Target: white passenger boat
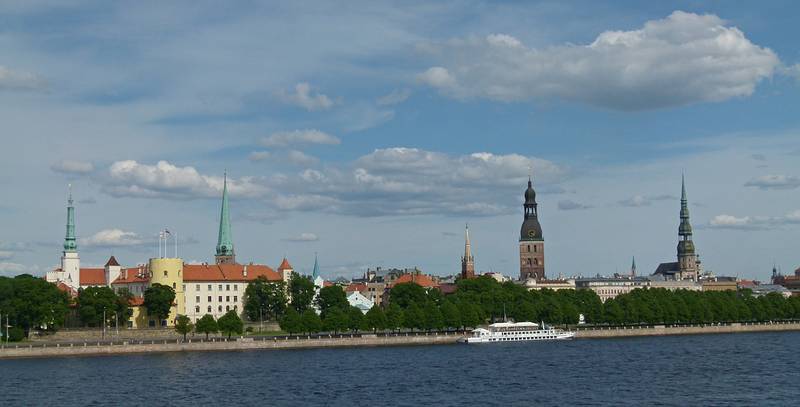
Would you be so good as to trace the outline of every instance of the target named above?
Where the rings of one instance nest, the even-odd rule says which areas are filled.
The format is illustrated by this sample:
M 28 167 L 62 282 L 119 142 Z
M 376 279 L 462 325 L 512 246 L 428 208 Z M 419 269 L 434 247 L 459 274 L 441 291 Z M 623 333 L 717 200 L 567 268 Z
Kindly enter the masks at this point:
M 472 336 L 462 338 L 461 342 L 466 343 L 483 343 L 517 341 L 533 341 L 556 340 L 564 340 L 571 339 L 575 336 L 574 332 L 554 328 L 541 323 L 541 325 L 530 322 L 503 322 L 489 325 L 488 329 L 482 328 L 478 328 L 472 331 Z

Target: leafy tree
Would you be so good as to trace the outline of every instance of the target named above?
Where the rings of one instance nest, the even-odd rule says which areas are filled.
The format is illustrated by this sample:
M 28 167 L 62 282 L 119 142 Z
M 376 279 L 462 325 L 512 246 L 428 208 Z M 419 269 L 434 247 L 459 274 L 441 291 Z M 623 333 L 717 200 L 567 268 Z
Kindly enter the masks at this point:
M 211 314 L 206 314 L 198 320 L 196 324 L 195 329 L 197 332 L 206 334 L 206 339 L 208 339 L 209 334 L 218 332 L 219 330 L 217 322 Z
M 77 299 L 78 315 L 83 323 L 93 326 L 97 326 L 108 325 L 109 322 L 115 320 L 115 314 L 118 304 L 118 297 L 111 288 L 105 286 L 95 287 L 94 286 L 79 290 Z M 105 313 L 105 322 L 103 319 Z
M 289 283 L 289 293 L 291 300 L 290 306 L 299 314 L 301 314 L 310 307 L 314 298 L 316 289 L 314 284 L 310 277 L 306 276 L 302 276 L 296 273 L 292 273 Z
M 425 324 L 425 316 L 423 311 L 417 303 L 411 303 L 403 312 L 404 317 L 403 322 L 403 327 L 413 330 L 416 329 L 423 329 Z
M 122 288 L 117 293 L 117 300 L 115 306 L 115 311 L 117 315 L 115 315 L 115 324 L 119 323 L 119 321 L 127 321 L 133 314 L 130 304 L 134 296 L 127 288 Z
M 14 326 L 8 329 L 8 341 L 13 342 L 17 342 L 21 341 L 27 337 L 23 328 Z M 5 335 L 5 329 L 2 335 Z
M 316 300 L 316 304 L 320 311 L 320 314 L 324 317 L 329 309 L 336 308 L 346 309 L 350 306 L 343 288 L 335 284 L 320 289 L 319 294 Z
M 440 330 L 444 327 L 444 323 L 443 318 L 438 306 L 433 302 L 428 302 L 423 309 L 424 315 L 424 328 L 429 331 L 434 330 Z
M 349 320 L 347 313 L 342 309 L 337 307 L 329 310 L 325 316 L 323 323 L 323 329 L 330 332 L 337 333 L 345 330 L 348 328 Z
M 389 301 L 398 305 L 403 309 L 407 308 L 412 304 L 423 304 L 427 298 L 427 294 L 424 288 L 418 284 L 413 282 L 409 282 L 407 283 L 402 283 L 394 285 L 389 292 Z
M 321 331 L 322 327 L 322 322 L 320 318 L 313 309 L 306 309 L 301 316 L 301 325 L 303 330 L 309 334 L 314 333 Z
M 286 285 L 283 281 L 271 282 L 267 280 L 264 276 L 260 276 L 255 280 L 251 281 L 248 285 L 245 291 L 245 301 L 244 308 L 245 314 L 250 321 L 258 321 L 263 317 L 278 319 L 285 311 L 287 302 L 286 291 Z
M 404 313 L 400 306 L 395 303 L 391 303 L 388 307 L 386 313 L 386 328 L 393 330 L 398 330 L 404 326 Z
M 3 315 L 4 322 L 8 315 L 11 324 L 22 329 L 24 336 L 28 335 L 31 329 L 38 329 L 44 326 L 49 330 L 55 330 L 63 325 L 65 317 L 68 311 L 69 299 L 68 294 L 60 290 L 53 284 L 48 282 L 43 279 L 26 274 L 22 274 L 12 278 L 6 277 L 0 277 L 0 311 Z
M 280 320 L 279 325 L 282 330 L 291 334 L 299 332 L 302 332 L 303 328 L 302 320 L 300 315 L 294 308 L 290 307 Z
M 387 325 L 387 320 L 386 316 L 381 307 L 376 304 L 369 310 L 365 316 L 365 325 L 374 332 L 385 329 Z
M 443 320 L 443 324 L 445 327 L 458 329 L 461 325 L 461 315 L 459 310 L 457 306 L 451 302 L 446 299 L 442 304 L 440 308 L 441 313 Z
M 243 333 L 244 325 L 242 320 L 239 316 L 236 311 L 231 310 L 222 315 L 217 322 L 218 328 L 223 334 L 227 334 L 229 340 L 234 333 L 239 335 Z
M 175 292 L 171 287 L 157 283 L 155 283 L 146 289 L 144 296 L 144 305 L 147 310 L 147 314 L 157 318 L 157 326 L 159 326 L 162 321 L 168 318 L 173 303 L 175 299 Z
M 474 304 L 467 302 L 463 302 L 459 304 L 460 319 L 462 324 L 464 328 L 469 327 L 476 327 L 483 322 L 480 316 L 478 306 Z
M 194 326 L 191 321 L 189 317 L 185 315 L 178 315 L 176 319 L 175 329 L 178 333 L 183 335 L 184 342 L 186 341 L 186 337 L 188 333 L 189 333 L 193 330 Z
M 352 306 L 349 307 L 347 312 L 348 318 L 348 327 L 351 331 L 355 332 L 359 330 L 362 326 L 364 315 L 361 310 L 356 307 Z

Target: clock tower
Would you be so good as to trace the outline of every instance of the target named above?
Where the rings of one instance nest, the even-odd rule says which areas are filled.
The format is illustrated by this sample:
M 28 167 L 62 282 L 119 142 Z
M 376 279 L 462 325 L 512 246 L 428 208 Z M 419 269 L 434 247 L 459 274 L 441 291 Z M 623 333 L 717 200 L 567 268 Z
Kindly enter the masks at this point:
M 521 227 L 519 243 L 520 263 L 520 280 L 524 281 L 530 278 L 539 281 L 545 279 L 544 258 L 544 243 L 541 226 L 538 219 L 538 206 L 535 199 L 536 194 L 532 186 L 532 182 L 529 176 L 528 186 L 524 194 L 525 201 L 524 206 L 524 220 Z

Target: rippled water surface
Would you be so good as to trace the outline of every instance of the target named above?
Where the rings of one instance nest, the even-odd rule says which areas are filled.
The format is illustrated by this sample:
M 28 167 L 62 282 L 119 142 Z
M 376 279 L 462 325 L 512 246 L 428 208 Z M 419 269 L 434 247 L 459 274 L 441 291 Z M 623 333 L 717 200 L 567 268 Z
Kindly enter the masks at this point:
M 800 399 L 799 332 L 582 340 L 565 342 L 332 349 L 277 351 L 247 351 L 33 359 L 0 361 L 0 405 L 112 405 L 116 406 L 193 405 L 361 405 L 366 406 L 389 405 L 528 405 L 796 405 Z

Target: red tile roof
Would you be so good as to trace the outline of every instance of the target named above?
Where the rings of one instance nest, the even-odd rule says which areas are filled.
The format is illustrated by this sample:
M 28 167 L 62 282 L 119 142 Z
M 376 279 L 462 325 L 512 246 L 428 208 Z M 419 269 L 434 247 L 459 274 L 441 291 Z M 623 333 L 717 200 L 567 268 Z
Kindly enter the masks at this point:
M 213 264 L 199 264 L 195 265 L 185 264 L 183 280 L 188 282 L 191 281 L 252 281 L 263 275 L 268 281 L 277 281 L 282 280 L 282 275 L 265 265 L 247 264 L 249 265 L 233 264 L 227 264 L 221 265 Z M 245 276 L 245 268 L 248 274 Z
M 430 288 L 439 286 L 430 276 L 423 274 L 409 273 L 401 276 L 395 280 L 394 280 L 393 284 L 397 284 L 404 283 L 413 282 L 423 287 Z
M 105 270 L 102 268 L 80 268 L 80 285 L 83 286 L 106 285 Z
M 108 261 L 105 265 L 106 267 L 111 266 L 120 266 L 120 265 L 117 261 L 113 255 L 112 255 Z
M 111 283 L 113 284 L 120 284 L 141 283 L 145 283 L 149 281 L 149 277 L 146 273 L 144 267 L 130 268 L 121 270 L 121 272 L 118 278 Z
M 293 270 L 293 268 L 285 257 L 284 257 L 282 262 L 278 268 L 278 271 L 289 270 Z
M 367 285 L 362 283 L 351 283 L 351 284 L 345 287 L 345 291 L 348 292 L 357 292 L 366 291 L 367 289 Z
M 76 297 L 78 292 L 74 290 L 74 289 L 67 285 L 63 282 L 58 282 L 57 287 L 58 289 L 67 293 L 72 297 Z

